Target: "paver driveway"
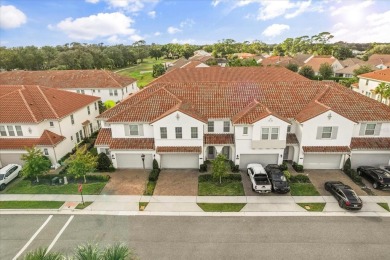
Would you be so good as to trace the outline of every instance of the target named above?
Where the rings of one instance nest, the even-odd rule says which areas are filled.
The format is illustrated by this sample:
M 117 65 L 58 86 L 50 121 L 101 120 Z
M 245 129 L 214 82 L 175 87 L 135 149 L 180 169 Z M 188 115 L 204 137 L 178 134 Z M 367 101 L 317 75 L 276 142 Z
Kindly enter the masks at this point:
M 181 169 L 179 170 L 162 170 L 159 175 L 158 181 L 154 191 L 154 195 L 183 196 L 197 196 L 198 190 L 198 178 L 199 174 L 198 170 Z
M 324 185 L 326 181 L 340 181 L 347 185 L 348 185 L 360 196 L 367 196 L 368 194 L 357 185 L 344 173 L 340 170 L 307 170 L 305 169 L 303 174 L 308 174 L 309 177 L 312 183 L 316 188 L 320 194 L 320 195 L 325 196 L 329 196 L 332 194 L 325 190 Z
M 128 169 L 121 169 L 108 174 L 111 178 L 102 191 L 101 194 L 110 195 L 143 195 L 149 174 L 150 170 Z
M 250 180 L 250 177 L 247 175 L 246 170 L 240 170 L 240 172 L 242 179 L 242 183 L 244 188 L 245 196 L 289 196 L 291 195 L 290 192 L 283 194 L 273 192 L 267 193 L 258 193 L 252 190 L 252 184 Z

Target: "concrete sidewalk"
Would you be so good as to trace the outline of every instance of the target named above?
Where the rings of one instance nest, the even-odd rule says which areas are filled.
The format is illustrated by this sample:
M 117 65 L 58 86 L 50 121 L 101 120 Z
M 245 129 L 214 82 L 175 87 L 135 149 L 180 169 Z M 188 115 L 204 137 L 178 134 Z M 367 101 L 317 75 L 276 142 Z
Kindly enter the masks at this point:
M 340 215 L 350 214 L 357 215 L 390 216 L 390 213 L 376 203 L 382 202 L 390 204 L 390 196 L 361 196 L 364 203 L 363 209 L 358 212 L 350 213 L 339 207 L 337 201 L 331 196 L 163 196 L 111 195 L 84 195 L 84 202 L 94 202 L 84 210 L 76 210 L 75 208 L 81 201 L 81 195 L 52 195 L 28 194 L 22 195 L 4 194 L 0 196 L 0 201 L 65 201 L 64 205 L 58 210 L 0 210 L 1 213 L 20 212 L 18 213 L 26 212 L 30 215 L 32 211 L 40 213 L 47 212 L 55 212 L 59 214 L 98 214 L 141 215 L 192 215 L 199 216 L 204 215 L 208 216 L 217 214 L 216 213 L 204 212 L 196 203 L 244 203 L 246 204 L 240 212 L 222 213 L 216 215 L 246 216 L 267 215 L 306 215 L 310 216 L 323 215 Z M 296 203 L 327 203 L 323 212 L 308 212 Z M 144 211 L 139 211 L 139 202 L 147 202 L 148 204 Z

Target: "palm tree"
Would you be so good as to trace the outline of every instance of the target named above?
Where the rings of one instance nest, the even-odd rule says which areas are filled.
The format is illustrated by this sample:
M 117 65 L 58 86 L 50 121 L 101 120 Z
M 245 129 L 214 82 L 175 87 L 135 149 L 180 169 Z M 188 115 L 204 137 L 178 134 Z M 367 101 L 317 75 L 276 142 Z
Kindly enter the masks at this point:
M 47 252 L 47 248 L 39 248 L 34 251 L 30 252 L 25 255 L 24 260 L 60 260 L 64 259 L 64 256 L 61 254 L 57 252 Z
M 385 87 L 385 89 L 382 96 L 384 99 L 387 99 L 387 103 L 390 107 L 390 103 L 388 99 L 390 99 L 390 84 L 386 84 Z
M 386 84 L 383 82 L 381 82 L 374 90 L 373 92 L 376 94 L 379 94 L 380 96 L 380 97 L 379 101 L 382 102 L 383 94 L 385 93 L 386 89 Z

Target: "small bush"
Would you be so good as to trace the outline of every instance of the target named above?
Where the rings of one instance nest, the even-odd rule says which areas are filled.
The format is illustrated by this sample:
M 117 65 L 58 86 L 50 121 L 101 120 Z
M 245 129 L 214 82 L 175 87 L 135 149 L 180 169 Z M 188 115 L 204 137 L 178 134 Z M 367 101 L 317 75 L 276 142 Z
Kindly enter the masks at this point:
M 98 155 L 97 148 L 92 148 L 90 151 L 92 155 L 97 156 Z
M 60 169 L 62 170 L 58 173 L 62 175 L 67 174 L 67 170 L 69 166 L 67 165 L 62 168 L 64 169 Z
M 282 162 L 284 163 L 279 165 L 279 169 L 282 171 L 286 171 L 288 168 L 287 164 L 284 162 Z
M 227 174 L 226 176 L 221 179 L 226 182 L 227 181 L 241 181 L 242 179 L 240 174 Z M 205 174 L 203 175 L 199 175 L 198 180 L 200 182 L 213 182 L 214 180 L 211 174 Z
M 158 163 L 156 159 L 154 159 L 153 162 L 153 169 L 159 169 L 159 167 Z
M 240 174 L 229 174 L 225 177 L 224 178 L 224 179 L 234 181 L 241 181 L 242 179 Z
M 150 172 L 149 177 L 149 181 L 156 182 L 158 179 L 160 171 L 159 169 L 154 169 Z
M 102 152 L 98 156 L 97 165 L 96 169 L 99 171 L 109 171 L 109 170 L 112 165 L 111 161 L 106 154 Z
M 203 163 L 205 164 L 201 164 L 199 170 L 199 172 L 207 172 L 207 164 Z
M 311 183 L 309 177 L 305 175 L 299 174 L 300 175 L 291 176 L 290 178 L 290 182 L 293 183 Z
M 283 172 L 287 180 L 290 181 L 291 177 L 291 173 L 287 170 L 284 170 Z
M 212 175 L 210 174 L 206 174 L 202 175 L 199 175 L 198 180 L 200 182 L 208 182 L 213 180 Z
M 292 167 L 293 167 L 295 171 L 300 172 L 304 172 L 304 170 L 303 165 L 298 164 L 295 162 L 293 162 Z
M 66 155 L 61 158 L 58 162 L 59 164 L 63 165 L 63 162 L 70 157 L 71 153 L 67 153 Z
M 235 163 L 231 160 L 228 161 L 230 168 L 231 172 L 235 173 L 239 172 L 239 165 L 235 165 Z
M 362 180 L 361 175 L 360 177 L 354 169 L 350 169 L 345 172 L 355 183 L 360 183 L 358 184 L 362 183 Z
M 343 169 L 343 170 L 346 174 L 351 168 L 351 161 L 349 157 L 345 162 Z

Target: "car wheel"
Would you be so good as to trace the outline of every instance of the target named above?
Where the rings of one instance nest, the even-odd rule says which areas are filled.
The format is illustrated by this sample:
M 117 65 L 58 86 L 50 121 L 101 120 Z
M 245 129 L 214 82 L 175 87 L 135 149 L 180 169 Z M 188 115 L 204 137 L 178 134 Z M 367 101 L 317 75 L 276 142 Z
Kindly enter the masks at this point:
M 344 209 L 345 207 L 344 201 L 342 200 L 339 201 L 339 206 Z
M 376 189 L 378 189 L 378 185 L 377 182 L 374 182 L 373 184 L 373 188 Z
M 6 186 L 5 184 L 1 184 L 0 186 L 0 190 L 4 190 Z
M 255 191 L 255 190 L 252 185 L 252 191 L 256 192 Z
M 329 189 L 327 185 L 324 185 L 326 191 L 329 191 Z

